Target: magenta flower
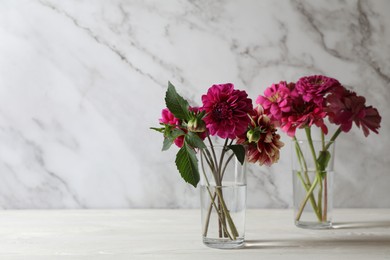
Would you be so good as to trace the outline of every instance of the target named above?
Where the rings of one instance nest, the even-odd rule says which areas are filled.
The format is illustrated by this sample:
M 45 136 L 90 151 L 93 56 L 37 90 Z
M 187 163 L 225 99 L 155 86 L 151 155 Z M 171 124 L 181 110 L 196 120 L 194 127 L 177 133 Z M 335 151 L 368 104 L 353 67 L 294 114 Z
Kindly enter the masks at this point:
M 174 128 L 182 129 L 182 130 L 184 129 L 180 128 L 180 119 L 176 118 L 169 110 L 169 109 L 166 108 L 162 110 L 162 118 L 158 120 L 161 123 L 172 126 Z M 178 136 L 174 141 L 175 145 L 179 147 L 180 149 L 183 145 L 184 141 L 184 136 Z
M 288 116 L 281 118 L 281 129 L 286 132 L 288 136 L 293 137 L 295 136 L 296 129 L 299 128 L 312 127 L 310 126 L 315 125 L 322 130 L 324 134 L 328 134 L 328 129 L 323 119 L 325 118 L 326 112 L 322 108 L 317 106 L 313 104 L 306 104 L 302 107 L 303 111 L 299 113 L 294 113 Z
M 326 134 L 328 133 L 328 129 L 324 123 L 324 119 L 327 114 L 323 107 L 313 102 L 305 102 L 302 96 L 297 93 L 296 89 L 291 89 L 291 96 L 290 94 L 291 102 L 291 108 L 289 113 L 284 113 L 279 123 L 282 130 L 288 134 L 289 136 L 294 137 L 297 128 L 311 127 L 313 124 L 322 129 L 322 131 Z
M 162 111 L 162 117 L 163 118 L 159 119 L 160 124 L 161 123 L 173 126 L 179 126 L 180 124 L 180 119 L 176 118 L 169 110 L 168 108 L 164 108 Z
M 292 89 L 294 83 L 287 84 L 287 82 L 283 81 L 278 84 L 273 84 L 264 91 L 264 96 L 258 96 L 256 103 L 261 105 L 263 107 L 265 114 L 269 114 L 272 120 L 281 120 L 283 112 L 290 112 L 291 108 L 291 98 L 290 100 L 291 93 L 290 89 Z
M 253 107 L 252 102 L 245 91 L 235 90 L 233 84 L 228 83 L 226 84 L 213 85 L 208 91 L 206 95 L 202 95 L 202 99 L 203 105 L 202 109 L 206 111 L 206 115 L 204 119 L 206 126 L 209 131 L 210 135 L 216 135 L 222 138 L 228 138 L 233 139 L 245 132 L 250 121 L 248 114 L 252 112 Z
M 359 96 L 354 92 L 343 88 L 342 90 L 334 93 L 327 97 L 328 107 L 328 114 L 330 122 L 340 126 L 343 132 L 348 132 L 352 127 L 353 121 L 360 128 L 361 125 L 363 132 L 366 137 L 369 135 L 369 130 L 370 130 L 378 134 L 378 130 L 380 126 L 381 118 L 377 110 L 371 106 L 365 106 L 365 97 Z
M 263 96 L 258 96 L 257 103 L 263 106 L 266 114 L 269 112 L 271 120 L 291 137 L 295 136 L 296 129 L 299 128 L 309 127 L 315 125 L 321 128 L 326 134 L 328 130 L 323 120 L 326 114 L 322 106 L 312 102 L 305 102 L 302 96 L 297 91 L 296 84 L 292 83 L 281 82 L 278 84 L 274 84 L 265 91 Z
M 298 80 L 296 84 L 296 89 L 299 94 L 302 95 L 304 101 L 309 102 L 313 102 L 318 105 L 322 105 L 324 101 L 325 95 L 331 91 L 336 89 L 342 85 L 335 79 L 320 75 L 312 75 L 314 76 L 303 77 Z
M 248 139 L 247 135 L 243 135 L 238 138 L 237 141 L 238 144 L 247 144 L 247 157 L 249 162 L 254 163 L 258 162 L 261 165 L 266 164 L 264 165 L 270 166 L 278 161 L 280 156 L 280 150 L 284 145 L 284 143 L 280 141 L 280 135 L 276 133 L 276 128 L 269 117 L 263 113 L 261 106 L 258 106 L 254 111 L 249 129 L 253 135 L 256 135 L 255 142 Z

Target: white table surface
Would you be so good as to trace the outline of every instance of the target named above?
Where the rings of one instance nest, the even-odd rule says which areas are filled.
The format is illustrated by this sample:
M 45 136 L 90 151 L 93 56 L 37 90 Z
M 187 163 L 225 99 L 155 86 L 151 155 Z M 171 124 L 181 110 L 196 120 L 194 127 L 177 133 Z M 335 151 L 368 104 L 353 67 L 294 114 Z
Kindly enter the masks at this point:
M 334 213 L 335 228 L 330 230 L 308 230 L 296 228 L 292 221 L 292 211 L 272 209 L 247 211 L 246 226 L 246 244 L 244 248 L 232 250 L 221 250 L 208 248 L 201 243 L 200 210 L 154 210 L 8 210 L 0 211 L 0 259 L 158 259 L 195 259 L 199 260 L 216 259 L 290 259 L 390 259 L 390 209 L 337 209 Z

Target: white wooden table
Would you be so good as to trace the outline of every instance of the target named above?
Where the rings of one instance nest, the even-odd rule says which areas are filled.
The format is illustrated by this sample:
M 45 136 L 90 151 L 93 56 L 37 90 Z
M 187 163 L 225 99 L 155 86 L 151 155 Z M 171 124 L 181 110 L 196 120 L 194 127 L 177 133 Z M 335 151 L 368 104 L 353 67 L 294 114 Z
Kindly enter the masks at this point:
M 20 210 L 0 211 L 0 259 L 132 259 L 198 259 L 268 259 L 316 259 L 390 259 L 390 209 L 339 209 L 334 211 L 335 228 L 330 230 L 307 230 L 296 228 L 293 224 L 292 210 L 247 210 L 246 241 L 245 248 L 233 250 L 221 250 L 208 248 L 201 243 L 200 210 L 149 210 Z

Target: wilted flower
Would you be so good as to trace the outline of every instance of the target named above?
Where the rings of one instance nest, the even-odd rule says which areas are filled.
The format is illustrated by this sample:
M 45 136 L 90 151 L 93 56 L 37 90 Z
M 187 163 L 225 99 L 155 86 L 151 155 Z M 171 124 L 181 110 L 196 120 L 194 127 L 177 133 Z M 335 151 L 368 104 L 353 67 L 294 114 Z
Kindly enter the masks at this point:
M 250 99 L 245 91 L 235 90 L 233 84 L 228 83 L 226 84 L 213 85 L 208 91 L 206 95 L 202 95 L 202 99 L 203 105 L 202 109 L 206 111 L 206 115 L 204 119 L 206 126 L 209 131 L 210 135 L 216 135 L 222 138 L 228 138 L 233 139 L 242 134 L 246 131 L 250 120 L 247 114 L 251 112 L 253 108 L 251 99 Z
M 260 140 L 261 136 L 261 131 L 259 127 L 257 127 L 253 129 L 249 129 L 246 134 L 247 140 L 248 138 L 248 143 L 256 143 Z
M 269 166 L 278 161 L 280 156 L 280 150 L 284 145 L 284 143 L 280 141 L 280 135 L 276 133 L 276 129 L 269 117 L 264 114 L 261 105 L 254 109 L 254 113 L 251 116 L 251 123 L 248 131 L 255 129 L 255 132 L 259 133 L 259 137 L 255 143 L 254 140 L 250 140 L 245 136 L 238 137 L 237 144 L 247 144 L 247 157 L 249 162 L 253 163 L 257 162 L 261 165 L 265 164 L 265 165 Z
M 365 103 L 366 101 L 364 97 L 358 95 L 354 92 L 344 88 L 340 91 L 336 92 L 332 94 L 327 98 L 328 106 L 328 113 L 330 122 L 340 126 L 342 131 L 347 132 L 351 129 L 353 121 L 358 127 L 362 126 L 362 129 L 365 136 L 369 136 L 369 130 L 377 133 L 380 126 L 381 118 L 377 110 L 371 106 L 366 106 Z

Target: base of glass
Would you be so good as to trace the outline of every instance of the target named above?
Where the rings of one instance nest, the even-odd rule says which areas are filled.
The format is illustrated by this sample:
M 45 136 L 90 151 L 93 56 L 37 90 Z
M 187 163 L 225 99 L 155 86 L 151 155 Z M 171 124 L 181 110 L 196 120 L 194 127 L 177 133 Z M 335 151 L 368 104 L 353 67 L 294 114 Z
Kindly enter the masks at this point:
M 332 227 L 332 222 L 330 221 L 324 222 L 320 222 L 302 221 L 295 221 L 295 225 L 300 228 L 309 229 L 331 229 Z
M 232 249 L 239 248 L 243 246 L 244 246 L 244 238 L 238 238 L 234 240 L 227 239 L 223 238 L 213 238 L 203 237 L 203 243 L 207 246 L 211 248 L 224 249 Z

